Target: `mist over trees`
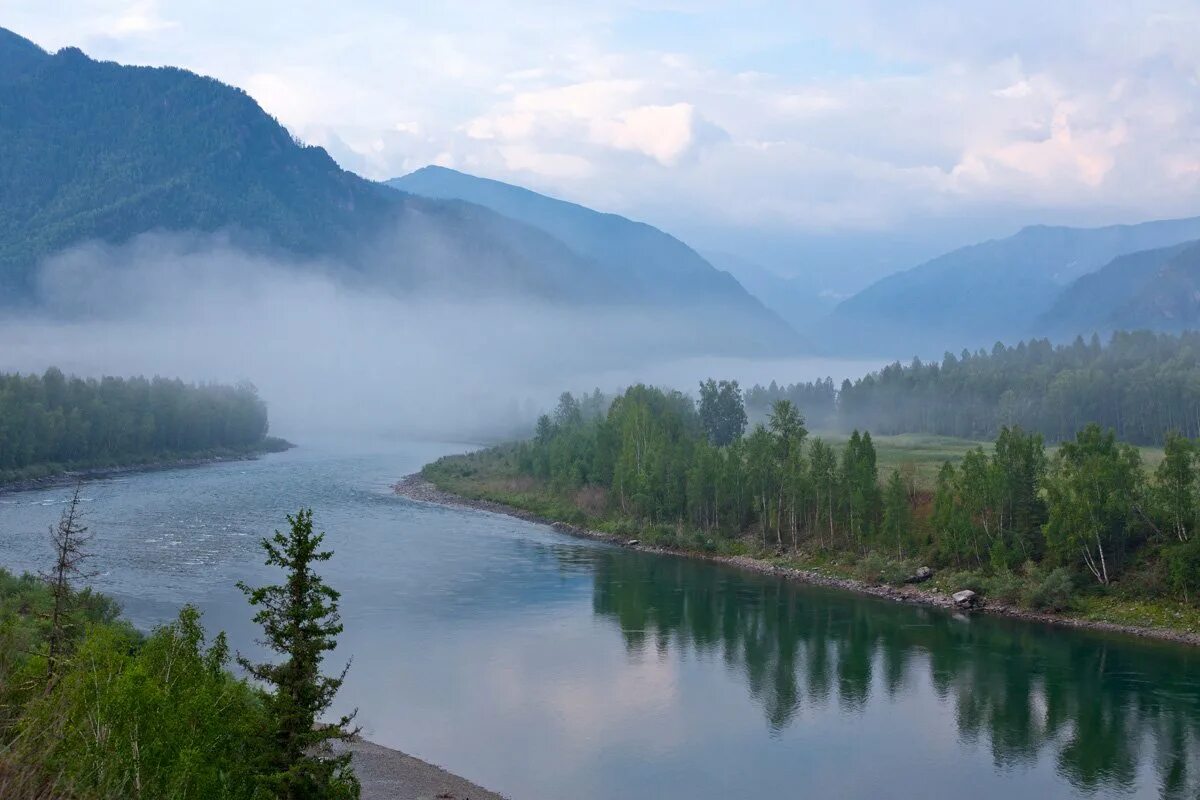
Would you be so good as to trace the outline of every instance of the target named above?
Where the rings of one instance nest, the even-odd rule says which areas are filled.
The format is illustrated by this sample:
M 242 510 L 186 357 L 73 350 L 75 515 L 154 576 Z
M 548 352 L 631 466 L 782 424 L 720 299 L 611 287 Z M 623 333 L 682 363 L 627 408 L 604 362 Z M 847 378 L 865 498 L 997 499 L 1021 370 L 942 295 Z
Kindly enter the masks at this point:
M 1050 442 L 1067 441 L 1091 422 L 1113 430 L 1119 440 L 1137 444 L 1163 444 L 1167 431 L 1176 431 L 1191 439 L 1200 436 L 1200 333 L 1162 334 L 1139 331 L 1114 333 L 1105 345 L 1095 334 L 1087 341 L 1079 337 L 1070 345 L 1053 345 L 1049 339 L 1036 339 L 1010 346 L 998 343 L 989 351 L 947 353 L 940 363 L 915 360 L 906 365 L 897 362 L 856 380 L 845 380 L 836 393 L 830 380 L 785 385 L 754 386 L 745 393 L 751 419 L 764 418 L 773 402 L 786 398 L 799 407 L 815 430 L 870 429 L 880 434 L 927 433 L 981 440 L 994 439 L 1005 426 L 1041 433 Z
M 0 475 L 34 465 L 100 465 L 167 455 L 184 455 L 226 448 L 249 448 L 263 443 L 268 429 L 267 408 L 252 385 L 188 384 L 175 379 L 105 377 L 98 380 L 66 376 L 59 370 L 51 367 L 42 375 L 0 374 Z

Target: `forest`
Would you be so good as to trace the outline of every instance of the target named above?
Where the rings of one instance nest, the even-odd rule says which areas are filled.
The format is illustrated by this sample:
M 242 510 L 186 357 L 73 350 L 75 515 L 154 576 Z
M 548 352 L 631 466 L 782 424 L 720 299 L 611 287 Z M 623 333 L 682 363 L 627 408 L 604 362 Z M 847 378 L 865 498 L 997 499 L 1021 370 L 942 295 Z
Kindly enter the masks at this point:
M 971 450 L 958 465 L 945 463 L 932 490 L 922 489 L 903 466 L 881 476 L 871 433 L 855 431 L 840 448 L 809 434 L 804 416 L 789 400 L 776 400 L 766 422 L 750 427 L 737 383 L 708 381 L 700 386 L 699 403 L 679 392 L 635 385 L 613 401 L 606 414 L 586 414 L 573 395 L 563 394 L 553 415 L 542 416 L 533 439 L 511 447 L 441 460 L 425 470 L 436 483 L 509 469 L 563 501 L 552 514 L 578 522 L 617 521 L 624 531 L 685 549 L 783 555 L 797 553 L 845 554 L 845 563 L 859 563 L 864 579 L 903 581 L 919 564 L 972 574 L 964 582 L 986 581 L 989 595 L 1045 610 L 1065 610 L 1079 589 L 1102 591 L 1126 578 L 1151 596 L 1192 603 L 1200 589 L 1200 538 L 1195 535 L 1200 509 L 1200 461 L 1195 440 L 1168 431 L 1163 461 L 1150 474 L 1139 450 L 1097 424 L 1089 424 L 1051 454 L 1041 433 L 1003 426 L 991 447 Z
M 921 432 L 979 440 L 993 440 L 1005 426 L 1042 434 L 1049 443 L 1069 440 L 1091 422 L 1114 431 L 1120 440 L 1136 444 L 1162 444 L 1168 430 L 1192 437 L 1200 436 L 1200 331 L 1171 335 L 1140 331 L 1115 333 L 1103 344 L 1098 336 L 1060 346 L 1041 338 L 1011 346 L 997 344 L 989 351 L 947 353 L 940 363 L 914 359 L 908 366 L 897 362 L 857 380 L 845 380 L 835 394 L 831 381 L 750 387 L 745 396 L 750 417 L 763 420 L 776 400 L 789 400 L 803 411 L 816 430 L 847 430 L 868 428 L 881 434 Z
M 35 466 L 47 471 L 73 467 L 109 466 L 229 450 L 269 449 L 276 443 L 268 440 L 268 410 L 252 385 L 190 384 L 175 379 L 103 377 L 99 380 L 65 376 L 58 368 L 49 368 L 43 375 L 0 374 L 0 481 L 28 473 Z

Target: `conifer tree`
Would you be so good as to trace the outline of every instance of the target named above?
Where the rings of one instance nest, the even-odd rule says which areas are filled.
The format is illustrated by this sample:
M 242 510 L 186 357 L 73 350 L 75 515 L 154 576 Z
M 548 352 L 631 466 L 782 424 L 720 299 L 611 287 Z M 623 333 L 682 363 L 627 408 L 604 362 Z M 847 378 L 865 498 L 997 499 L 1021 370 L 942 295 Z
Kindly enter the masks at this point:
M 269 796 L 281 800 L 341 800 L 359 797 L 359 785 L 351 769 L 349 752 L 335 756 L 327 752 L 332 741 L 350 739 L 357 731 L 348 729 L 355 714 L 346 715 L 329 725 L 318 725 L 319 717 L 328 710 L 349 666 L 335 678 L 322 675 L 321 666 L 325 654 L 336 648 L 336 638 L 343 630 L 338 611 L 339 593 L 326 584 L 313 568 L 315 563 L 329 560 L 333 552 L 320 549 L 325 533 L 313 534 L 311 509 L 303 509 L 287 518 L 291 528 L 286 535 L 276 530 L 273 537 L 261 540 L 267 564 L 285 570 L 285 583 L 252 588 L 240 581 L 238 586 L 258 609 L 253 620 L 264 628 L 263 644 L 284 657 L 282 663 L 253 663 L 239 656 L 238 662 L 255 678 L 274 688 L 269 701 L 274 725 L 265 756 L 263 787 Z
M 49 587 L 52 600 L 47 641 L 47 664 L 46 687 L 50 691 L 59 673 L 72 637 L 73 590 L 71 584 L 73 580 L 86 577 L 81 565 L 90 555 L 86 547 L 90 537 L 87 526 L 83 524 L 80 508 L 80 486 L 77 485 L 57 524 L 50 531 L 51 542 L 55 552 L 55 564 L 51 571 L 42 575 Z

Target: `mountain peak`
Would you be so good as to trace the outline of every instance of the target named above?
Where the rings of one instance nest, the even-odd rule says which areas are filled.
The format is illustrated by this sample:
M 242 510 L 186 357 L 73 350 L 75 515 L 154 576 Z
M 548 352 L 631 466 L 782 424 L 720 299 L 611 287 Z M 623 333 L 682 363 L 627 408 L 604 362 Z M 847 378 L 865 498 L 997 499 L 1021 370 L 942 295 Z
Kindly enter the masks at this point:
M 31 41 L 7 29 L 0 27 L 0 80 L 10 79 L 20 75 L 50 57 L 47 52 Z

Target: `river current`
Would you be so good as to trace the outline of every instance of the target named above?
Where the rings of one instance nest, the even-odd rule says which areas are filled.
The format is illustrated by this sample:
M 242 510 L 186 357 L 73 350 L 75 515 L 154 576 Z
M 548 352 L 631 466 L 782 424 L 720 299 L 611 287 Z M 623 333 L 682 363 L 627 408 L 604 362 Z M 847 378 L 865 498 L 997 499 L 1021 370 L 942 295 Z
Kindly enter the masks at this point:
M 353 658 L 338 709 L 357 707 L 366 737 L 426 759 L 519 800 L 935 797 L 939 798 L 1200 797 L 1200 652 L 1181 646 L 894 604 L 684 559 L 640 553 L 564 536 L 542 526 L 494 514 L 420 504 L 393 495 L 390 483 L 458 446 L 375 441 L 355 444 L 314 444 L 253 461 L 123 476 L 84 484 L 97 588 L 117 598 L 135 624 L 146 628 L 172 618 L 184 602 L 201 607 L 209 630 L 224 629 L 242 652 L 256 652 L 249 608 L 233 583 L 270 580 L 256 543 L 300 506 L 310 506 L 336 555 L 323 572 L 342 593 L 343 635 L 330 669 Z M 0 564 L 16 570 L 44 568 L 49 555 L 47 533 L 70 491 L 58 488 L 0 495 Z

